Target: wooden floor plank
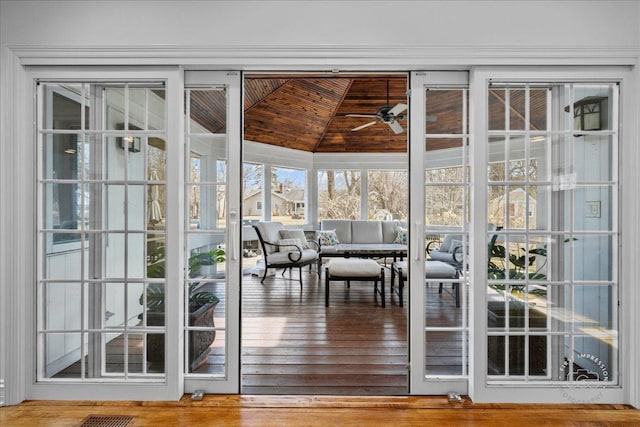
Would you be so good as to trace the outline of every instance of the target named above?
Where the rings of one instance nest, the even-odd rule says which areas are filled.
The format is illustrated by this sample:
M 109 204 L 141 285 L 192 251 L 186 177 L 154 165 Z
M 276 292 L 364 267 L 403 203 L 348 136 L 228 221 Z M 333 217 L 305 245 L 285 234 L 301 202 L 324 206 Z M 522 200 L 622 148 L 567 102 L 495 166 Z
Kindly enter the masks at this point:
M 253 277 L 244 275 L 242 289 L 242 392 L 255 394 L 386 395 L 406 394 L 408 381 L 406 366 L 408 358 L 406 308 L 387 303 L 386 309 L 375 303 L 371 283 L 352 282 L 351 287 L 336 283 L 332 284 L 330 307 L 324 307 L 324 283 L 314 275 L 304 275 L 303 290 L 295 283 L 285 281 L 278 278 L 261 284 Z
M 277 394 L 332 394 L 346 395 L 407 394 L 407 364 L 408 360 L 407 323 L 408 302 L 406 293 L 404 307 L 400 307 L 396 296 L 388 298 L 385 309 L 375 303 L 370 283 L 353 281 L 351 287 L 338 283 L 332 284 L 331 307 L 324 307 L 324 282 L 314 274 L 303 274 L 304 282 L 301 290 L 298 282 L 280 278 L 266 279 L 264 286 L 256 276 L 243 276 L 242 286 L 241 339 L 241 363 L 242 393 Z M 462 335 L 458 333 L 431 333 L 427 335 L 426 359 L 429 374 L 458 374 L 462 372 Z M 427 322 L 431 325 L 458 325 L 461 321 L 461 310 L 456 308 L 450 295 L 437 293 L 437 287 L 428 287 Z M 200 374 L 222 374 L 225 360 L 224 331 L 219 331 L 206 363 L 194 372 Z M 112 340 L 107 347 L 106 366 L 108 372 L 122 373 L 125 348 L 122 337 Z M 205 286 L 222 298 L 215 311 L 216 327 L 224 327 L 225 301 L 223 283 L 209 283 Z M 129 345 L 129 372 L 142 372 L 142 345 L 134 346 Z M 77 363 L 60 373 L 56 377 L 79 378 L 81 365 Z M 390 286 L 387 277 L 386 290 Z
M 450 426 L 469 425 L 485 427 L 508 426 L 572 425 L 589 426 L 640 426 L 640 411 L 624 405 L 553 405 L 473 404 L 466 398 L 462 403 L 450 404 L 443 397 L 412 397 L 402 396 L 368 397 L 323 395 L 319 393 L 313 396 L 240 396 L 208 395 L 200 402 L 191 402 L 188 395 L 177 402 L 141 402 L 27 401 L 19 405 L 0 408 L 0 425 L 12 427 L 30 426 L 51 427 L 78 427 L 88 415 L 111 416 L 129 416 L 134 417 L 127 427 L 152 426 L 209 426 L 213 425 L 236 426 L 317 426 L 338 425 L 342 426 L 385 425 L 403 426 L 407 425 Z

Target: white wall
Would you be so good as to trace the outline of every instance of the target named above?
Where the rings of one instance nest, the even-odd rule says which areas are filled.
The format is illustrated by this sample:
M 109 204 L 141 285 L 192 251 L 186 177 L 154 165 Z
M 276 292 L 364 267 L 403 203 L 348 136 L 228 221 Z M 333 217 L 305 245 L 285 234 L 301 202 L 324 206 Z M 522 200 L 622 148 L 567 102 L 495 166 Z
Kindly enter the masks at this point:
M 25 64 L 181 64 L 211 68 L 276 69 L 456 69 L 478 64 L 548 65 L 553 64 L 577 64 L 632 65 L 637 63 L 640 43 L 640 3 L 633 1 L 264 1 L 0 1 L 0 207 L 3 214 L 0 218 L 0 335 L 0 403 L 4 395 L 3 381 L 6 377 L 10 392 L 7 401 L 15 403 L 24 398 L 24 385 L 29 380 L 14 367 L 22 360 L 24 350 L 16 346 L 21 325 L 15 321 L 30 307 L 26 302 L 31 275 L 28 261 L 32 253 L 32 223 L 29 218 L 30 197 L 13 190 L 24 178 L 22 165 L 32 162 L 21 142 L 29 141 L 28 126 L 17 121 L 25 105 L 21 91 Z M 633 404 L 640 405 L 639 393 L 630 396 Z M 635 387 L 639 390 L 638 371 L 634 371 Z
M 627 1 L 393 1 L 93 1 L 2 1 L 1 37 L 6 43 L 37 46 L 145 46 L 225 46 L 347 46 L 380 47 L 421 45 L 439 47 L 475 46 L 483 48 L 497 46 L 502 48 L 530 46 L 565 47 L 634 47 L 638 41 L 638 4 Z
M 637 2 L 623 1 L 311 1 L 22 1 L 1 0 L 0 35 L 2 43 L 20 52 L 24 63 L 40 62 L 35 58 L 58 56 L 56 60 L 68 63 L 87 63 L 87 56 L 95 58 L 90 62 L 119 63 L 121 50 L 126 49 L 126 62 L 151 64 L 174 63 L 264 70 L 265 65 L 282 66 L 282 60 L 292 60 L 300 66 L 327 69 L 414 68 L 466 68 L 470 64 L 514 63 L 539 65 L 549 61 L 560 63 L 615 63 L 635 61 L 640 34 L 638 27 L 639 7 Z M 255 57 L 267 57 L 269 61 L 259 60 Z M 169 60 L 167 55 L 182 59 Z

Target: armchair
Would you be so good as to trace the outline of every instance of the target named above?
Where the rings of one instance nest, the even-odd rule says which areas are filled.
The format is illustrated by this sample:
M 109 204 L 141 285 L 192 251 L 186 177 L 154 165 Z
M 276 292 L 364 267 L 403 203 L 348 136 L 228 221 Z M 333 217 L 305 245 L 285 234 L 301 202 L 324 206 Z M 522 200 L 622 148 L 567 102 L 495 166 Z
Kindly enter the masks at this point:
M 282 222 L 272 221 L 270 222 L 260 222 L 253 226 L 257 234 L 262 249 L 264 260 L 264 273 L 260 283 L 264 283 L 269 268 L 277 268 L 287 269 L 298 268 L 300 285 L 302 288 L 302 267 L 309 265 L 310 266 L 317 263 L 318 257 L 318 244 L 311 240 L 307 240 L 302 230 L 294 230 L 284 229 Z
M 432 260 L 444 262 L 453 266 L 459 270 L 461 269 L 463 256 L 462 251 L 463 250 L 462 243 L 462 234 L 446 234 L 443 240 L 441 241 L 434 240 L 429 242 L 426 247 L 426 252 Z
M 463 234 L 446 234 L 442 241 L 435 240 L 428 243 L 426 247 L 426 252 L 432 260 L 435 260 L 445 262 L 455 267 L 459 270 L 462 270 L 463 256 Z M 502 230 L 503 226 L 496 226 L 493 224 L 488 224 L 488 231 L 498 231 Z M 493 234 L 489 247 L 490 251 L 497 238 L 497 234 Z

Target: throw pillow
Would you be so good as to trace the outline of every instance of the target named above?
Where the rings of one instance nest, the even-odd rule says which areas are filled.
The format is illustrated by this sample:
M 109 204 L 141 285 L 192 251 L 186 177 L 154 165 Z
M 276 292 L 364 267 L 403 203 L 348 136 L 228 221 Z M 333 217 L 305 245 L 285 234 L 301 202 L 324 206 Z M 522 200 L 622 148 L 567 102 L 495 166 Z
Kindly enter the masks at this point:
M 299 252 L 298 248 L 304 249 L 302 247 L 302 242 L 298 239 L 281 239 L 277 241 L 278 245 L 287 245 L 285 246 L 279 246 L 278 248 L 279 252 Z
M 397 229 L 397 234 L 394 243 L 399 244 L 407 244 L 408 239 L 407 232 L 407 228 L 402 227 L 398 226 Z
M 281 239 L 299 239 L 302 244 L 302 249 L 308 249 L 309 247 L 306 241 L 307 240 L 303 230 L 301 229 L 288 229 L 286 230 L 280 230 L 279 232 Z
M 318 241 L 321 246 L 333 246 L 339 243 L 336 233 L 335 229 L 333 230 L 323 230 L 317 232 Z

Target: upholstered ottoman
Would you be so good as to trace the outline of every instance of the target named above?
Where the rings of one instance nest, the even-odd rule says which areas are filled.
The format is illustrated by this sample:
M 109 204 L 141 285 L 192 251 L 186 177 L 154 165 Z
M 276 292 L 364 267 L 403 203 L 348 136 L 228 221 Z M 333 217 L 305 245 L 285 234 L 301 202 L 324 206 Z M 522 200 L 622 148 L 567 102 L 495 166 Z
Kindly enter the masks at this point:
M 451 265 L 440 261 L 429 260 L 425 262 L 425 278 L 427 283 L 433 279 L 455 279 L 459 278 L 459 271 Z M 397 261 L 392 264 L 390 287 L 391 295 L 394 291 L 395 277 L 398 276 L 398 288 L 397 293 L 399 297 L 399 305 L 403 307 L 403 294 L 404 282 L 407 277 L 407 261 Z M 459 283 L 453 283 L 453 291 L 455 299 L 456 307 L 460 307 L 460 298 Z M 443 282 L 439 283 L 439 293 L 442 293 L 443 287 Z
M 379 265 L 376 261 L 370 259 L 352 258 L 333 258 L 326 264 L 325 271 L 325 306 L 329 307 L 330 281 L 347 281 L 348 283 L 352 280 L 372 280 L 374 283 L 374 296 L 380 295 L 381 299 L 381 306 L 385 308 L 384 281 L 384 268 Z M 382 282 L 378 289 L 378 281 Z

